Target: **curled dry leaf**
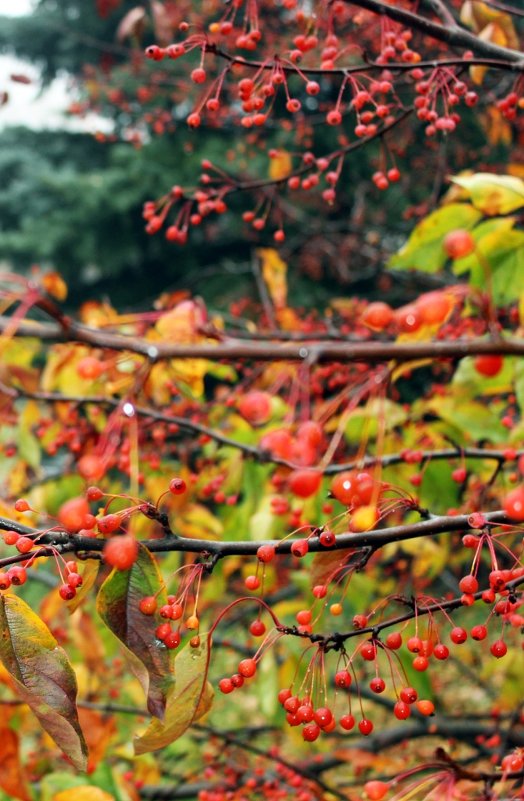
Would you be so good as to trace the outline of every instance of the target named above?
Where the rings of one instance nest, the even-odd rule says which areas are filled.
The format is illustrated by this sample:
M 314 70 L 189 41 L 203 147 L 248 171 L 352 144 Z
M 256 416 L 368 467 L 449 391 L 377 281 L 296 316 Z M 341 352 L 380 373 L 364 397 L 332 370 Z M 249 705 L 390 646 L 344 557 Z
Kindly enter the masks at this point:
M 203 639 L 199 648 L 193 648 L 188 645 L 179 653 L 175 661 L 175 682 L 168 697 L 164 721 L 153 720 L 146 731 L 134 741 L 135 754 L 139 755 L 162 748 L 179 738 L 188 728 L 193 723 L 202 717 L 211 707 L 214 693 L 212 685 L 207 681 L 208 653 L 207 641 Z
M 165 589 L 155 559 L 143 545 L 139 544 L 138 558 L 129 570 L 114 570 L 101 587 L 97 599 L 97 607 L 102 620 L 126 648 L 126 654 L 131 668 L 140 682 L 147 696 L 148 711 L 155 717 L 163 718 L 166 705 L 167 694 L 173 683 L 173 673 L 169 651 L 159 643 L 156 637 L 155 630 L 161 620 L 157 615 L 146 616 L 141 613 L 139 607 L 140 600 L 145 596 L 156 595 L 159 607 L 167 602 Z

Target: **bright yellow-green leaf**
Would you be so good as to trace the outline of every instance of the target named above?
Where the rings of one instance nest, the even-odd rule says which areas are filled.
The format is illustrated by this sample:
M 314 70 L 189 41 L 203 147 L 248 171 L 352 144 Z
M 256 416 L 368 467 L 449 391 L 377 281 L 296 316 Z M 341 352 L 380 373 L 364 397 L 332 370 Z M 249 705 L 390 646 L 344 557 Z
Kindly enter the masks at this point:
M 437 271 L 443 267 L 447 259 L 446 255 L 442 246 L 442 241 L 447 233 L 458 228 L 471 229 L 481 218 L 479 211 L 466 203 L 451 203 L 436 210 L 421 221 L 414 229 L 407 242 L 389 261 L 389 266 L 395 269 L 413 269 L 432 273 Z
M 207 680 L 208 654 L 207 641 L 203 636 L 201 644 L 197 649 L 187 645 L 180 651 L 175 660 L 175 682 L 168 695 L 166 710 L 163 722 L 154 719 L 145 732 L 134 740 L 135 753 L 138 755 L 162 748 L 179 738 L 191 724 L 203 716 L 211 708 L 214 692 L 212 686 Z
M 498 175 L 490 173 L 476 173 L 470 176 L 455 176 L 451 180 L 467 191 L 474 207 L 489 216 L 510 213 L 524 207 L 524 181 L 517 177 L 509 175 Z M 455 227 L 465 227 L 460 224 Z
M 85 770 L 87 759 L 87 749 L 80 726 L 76 707 L 77 687 L 76 677 L 65 653 L 42 620 L 26 603 L 16 596 L 4 593 L 0 598 L 0 659 L 16 685 L 20 698 L 29 705 L 45 730 L 65 753 L 78 770 Z
M 456 260 L 453 265 L 453 271 L 457 274 L 470 271 L 470 285 L 491 291 L 494 302 L 501 305 L 507 304 L 519 299 L 524 292 L 524 232 L 513 228 L 514 218 L 501 219 L 497 218 L 483 223 L 474 230 L 473 235 L 477 244 L 476 251 L 463 259 Z

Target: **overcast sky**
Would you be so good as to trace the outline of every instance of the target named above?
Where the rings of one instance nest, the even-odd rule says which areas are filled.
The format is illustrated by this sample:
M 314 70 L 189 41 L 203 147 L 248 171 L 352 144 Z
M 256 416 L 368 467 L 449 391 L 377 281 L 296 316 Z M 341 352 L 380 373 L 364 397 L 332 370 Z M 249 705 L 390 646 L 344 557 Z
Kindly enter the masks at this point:
M 70 130 L 79 130 L 96 131 L 100 126 L 100 120 L 94 116 L 84 121 L 65 118 L 63 113 L 69 102 L 66 90 L 67 83 L 65 78 L 57 78 L 45 92 L 41 93 L 38 78 L 38 72 L 30 65 L 12 57 L 0 55 L 0 92 L 9 92 L 9 102 L 0 107 L 0 129 L 12 125 L 24 125 L 35 128 L 66 128 Z M 0 0 L 0 15 L 19 16 L 32 12 L 33 0 Z M 31 79 L 31 84 L 17 83 L 9 77 L 14 74 L 21 74 Z

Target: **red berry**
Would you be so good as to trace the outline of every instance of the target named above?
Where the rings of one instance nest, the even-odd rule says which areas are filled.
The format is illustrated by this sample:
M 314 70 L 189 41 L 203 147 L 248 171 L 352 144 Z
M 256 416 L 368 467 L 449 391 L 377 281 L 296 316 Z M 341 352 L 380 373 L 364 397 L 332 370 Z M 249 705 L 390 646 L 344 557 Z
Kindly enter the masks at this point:
M 411 711 L 410 706 L 406 703 L 402 701 L 397 701 L 394 706 L 394 714 L 397 719 L 401 720 L 405 720 L 411 715 Z
M 205 70 L 202 68 L 195 68 L 191 73 L 191 80 L 195 83 L 199 84 L 204 83 L 207 77 Z
M 248 658 L 241 661 L 238 666 L 238 673 L 244 677 L 248 678 L 252 677 L 255 673 L 257 668 L 256 660 L 252 658 Z
M 267 563 L 273 560 L 275 556 L 275 547 L 271 545 L 267 544 L 259 547 L 257 551 L 257 557 L 260 562 Z
M 103 555 L 104 561 L 111 566 L 119 570 L 128 570 L 134 563 L 138 555 L 138 543 L 134 536 L 128 534 L 126 535 L 120 535 L 113 537 L 104 544 Z
M 24 554 L 29 552 L 32 548 L 34 543 L 32 539 L 28 537 L 24 536 L 20 536 L 17 541 L 15 547 L 19 552 Z
M 314 723 L 310 723 L 305 726 L 304 727 L 302 732 L 304 740 L 308 742 L 312 742 L 316 740 L 319 736 L 321 731 L 320 727 Z
M 224 678 L 220 680 L 218 685 L 220 690 L 223 694 L 228 694 L 232 692 L 235 688 L 230 678 Z
M 336 538 L 334 534 L 331 530 L 327 529 L 323 530 L 319 536 L 319 541 L 322 546 L 327 547 L 333 547 L 336 542 Z
M 322 479 L 322 475 L 319 471 L 303 469 L 294 471 L 290 474 L 288 482 L 290 491 L 295 495 L 302 498 L 308 498 L 317 492 L 321 484 Z
M 454 644 L 463 644 L 467 639 L 467 634 L 466 630 L 461 627 L 454 627 L 450 634 L 450 638 Z
M 471 635 L 472 639 L 479 641 L 484 640 L 488 634 L 486 626 L 482 625 L 475 625 L 471 630 Z
M 307 540 L 297 540 L 292 543 L 291 552 L 295 557 L 300 558 L 304 557 L 307 553 L 309 548 Z
M 401 689 L 400 694 L 400 698 L 403 702 L 407 704 L 411 704 L 416 701 L 418 696 L 417 692 L 414 688 L 410 687 L 406 687 Z
M 146 596 L 140 600 L 139 605 L 139 609 L 142 614 L 147 615 L 153 615 L 157 608 L 157 599 L 153 596 Z
M 443 660 L 448 658 L 449 654 L 449 650 L 448 646 L 442 643 L 438 643 L 433 650 L 433 656 L 437 659 Z
M 377 647 L 372 641 L 368 641 L 363 643 L 360 649 L 360 652 L 363 658 L 367 661 L 374 661 L 376 657 L 377 651 Z
M 373 727 L 373 722 L 368 719 L 363 719 L 358 723 L 358 727 L 362 735 L 366 736 L 372 733 Z
M 181 641 L 181 636 L 179 631 L 170 631 L 164 639 L 163 641 L 166 647 L 170 649 L 174 649 L 178 647 Z
M 507 515 L 513 520 L 520 522 L 524 521 L 524 486 L 519 486 L 509 492 L 504 499 L 503 504 L 503 508 Z
M 459 589 L 464 593 L 473 594 L 477 592 L 479 586 L 476 577 L 472 575 L 469 575 L 462 578 L 459 583 Z
M 352 714 L 346 714 L 341 717 L 339 722 L 342 728 L 349 731 L 355 726 L 355 720 Z
M 247 589 L 251 591 L 254 591 L 260 587 L 260 580 L 256 575 L 251 575 L 246 577 L 244 583 Z
M 59 587 L 59 594 L 62 599 L 68 601 L 73 599 L 76 595 L 76 590 L 72 587 L 67 584 L 64 584 Z
M 8 590 L 11 585 L 11 580 L 10 576 L 2 571 L 0 571 L 0 590 Z
M 402 635 L 398 632 L 392 632 L 386 636 L 386 646 L 392 650 L 396 650 L 401 647 L 402 643 Z
M 503 357 L 497 354 L 488 354 L 484 355 L 480 355 L 475 358 L 474 363 L 475 370 L 480 374 L 486 377 L 494 377 L 501 371 L 504 363 Z
M 339 670 L 335 675 L 334 681 L 336 686 L 342 688 L 346 688 L 350 686 L 352 682 L 352 677 L 347 669 Z
M 272 411 L 271 397 L 268 393 L 260 391 L 252 391 L 241 397 L 237 406 L 239 413 L 253 426 L 265 424 L 269 419 Z
M 261 620 L 257 619 L 250 624 L 249 629 L 250 633 L 255 637 L 259 637 L 266 633 L 266 626 Z
M 374 677 L 370 682 L 370 688 L 373 692 L 378 694 L 383 692 L 386 686 L 385 681 L 380 677 Z
M 444 251 L 449 258 L 455 259 L 462 258 L 472 253 L 475 248 L 475 242 L 471 234 L 466 229 L 457 229 L 447 234 L 444 239 L 443 244 Z
M 314 719 L 317 724 L 322 728 L 323 728 L 329 725 L 333 719 L 333 715 L 330 709 L 326 707 L 321 707 L 314 711 Z
M 508 649 L 506 643 L 502 640 L 497 640 L 491 645 L 490 650 L 493 656 L 497 658 L 501 658 L 506 655 Z
M 60 508 L 57 516 L 60 523 L 68 532 L 74 533 L 86 527 L 85 523 L 86 516 L 90 514 L 90 509 L 87 499 L 83 497 L 72 498 L 64 503 Z
M 382 302 L 378 301 L 369 304 L 362 314 L 360 321 L 373 330 L 380 331 L 390 325 L 394 317 L 393 311 L 389 305 Z
M 17 586 L 22 585 L 27 581 L 27 576 L 26 569 L 23 567 L 18 565 L 14 565 L 8 569 L 7 574 L 11 582 L 11 584 Z
M 385 782 L 377 780 L 373 780 L 365 783 L 364 787 L 364 791 L 369 799 L 372 801 L 381 801 L 384 797 L 388 791 L 389 785 Z
M 183 479 L 179 478 L 173 478 L 169 484 L 169 490 L 172 494 L 177 495 L 183 494 L 187 488 L 186 483 Z
M 422 715 L 426 716 L 430 716 L 434 714 L 435 708 L 433 702 L 426 700 L 420 700 L 416 702 L 416 706 L 418 710 Z

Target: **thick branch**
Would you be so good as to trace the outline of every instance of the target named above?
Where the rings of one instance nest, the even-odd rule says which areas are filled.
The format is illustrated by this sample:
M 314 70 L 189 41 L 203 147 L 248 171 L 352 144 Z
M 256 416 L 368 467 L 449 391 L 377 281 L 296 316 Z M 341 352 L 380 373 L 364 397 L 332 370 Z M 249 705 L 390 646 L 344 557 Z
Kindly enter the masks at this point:
M 337 536 L 335 545 L 330 549 L 324 547 L 317 536 L 309 538 L 309 552 L 355 549 L 369 547 L 375 549 L 388 543 L 451 532 L 470 529 L 468 514 L 455 516 L 436 516 L 414 524 L 402 525 L 356 533 L 344 533 Z M 260 544 L 273 544 L 277 554 L 290 554 L 294 539 L 272 540 L 219 541 L 170 536 L 158 539 L 144 541 L 141 543 L 153 553 L 179 552 L 207 554 L 220 557 L 231 556 L 255 556 Z M 58 545 L 62 552 L 101 553 L 106 540 L 96 538 L 73 535 L 58 531 L 46 533 L 37 540 L 42 546 L 51 545 Z M 25 534 L 38 534 L 37 530 L 24 527 L 4 517 L 0 517 L 0 530 L 15 530 Z M 512 524 L 510 520 L 503 511 L 485 512 L 484 517 L 490 525 Z M 17 555 L 0 561 L 4 565 L 17 560 L 21 556 L 27 560 L 27 555 Z M 47 549 L 43 548 L 41 556 L 48 556 Z
M 494 44 L 481 39 L 473 33 L 457 25 L 443 25 L 432 21 L 420 15 L 397 6 L 393 6 L 381 0 L 344 0 L 348 3 L 388 17 L 412 29 L 418 30 L 429 37 L 456 47 L 471 51 L 475 54 L 491 58 L 502 59 L 514 64 L 519 71 L 524 71 L 524 57 L 521 52 Z
M 407 343 L 387 342 L 364 342 L 319 340 L 311 343 L 281 342 L 256 342 L 239 339 L 229 339 L 216 344 L 174 344 L 162 342 L 152 342 L 144 339 L 87 327 L 72 321 L 67 330 L 58 325 L 25 320 L 17 325 L 16 336 L 27 337 L 36 337 L 44 341 L 59 342 L 77 342 L 116 351 L 126 351 L 144 356 L 153 362 L 165 359 L 198 358 L 225 361 L 248 360 L 265 362 L 270 361 L 313 362 L 365 362 L 369 364 L 384 363 L 390 361 L 403 362 L 427 358 L 442 359 L 459 359 L 469 355 L 492 354 L 524 356 L 524 339 L 517 338 L 483 339 L 478 338 Z M 12 324 L 9 317 L 0 316 L 0 334 Z

